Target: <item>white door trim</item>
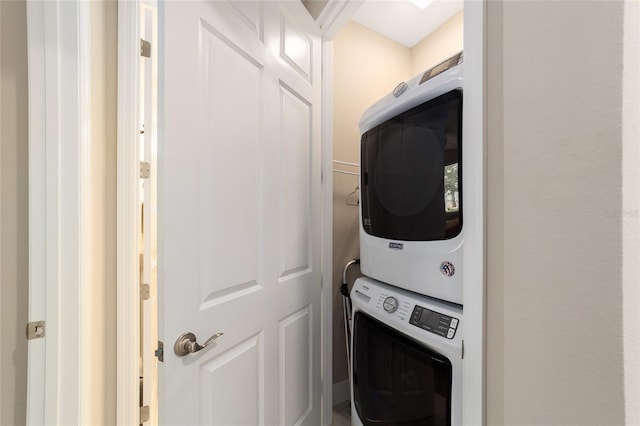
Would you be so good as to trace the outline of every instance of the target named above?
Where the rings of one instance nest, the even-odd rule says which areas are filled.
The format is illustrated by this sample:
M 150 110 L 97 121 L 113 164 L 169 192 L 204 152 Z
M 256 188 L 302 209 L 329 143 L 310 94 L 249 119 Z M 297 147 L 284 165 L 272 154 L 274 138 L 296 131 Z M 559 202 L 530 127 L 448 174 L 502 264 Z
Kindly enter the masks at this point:
M 327 426 L 332 423 L 333 393 L 333 349 L 332 342 L 333 296 L 333 252 L 332 248 L 333 242 L 333 124 L 332 116 L 333 106 L 333 42 L 322 41 L 322 48 L 322 129 L 321 133 L 322 193 L 321 245 L 322 261 L 321 328 L 321 363 L 322 375 L 321 420 L 322 425 Z
M 350 19 L 362 2 L 358 0 L 330 0 L 316 20 L 322 31 L 322 143 L 322 232 L 322 241 L 321 245 L 323 286 L 321 298 L 322 302 L 322 317 L 321 321 L 322 335 L 322 378 L 323 384 L 321 404 L 321 421 L 323 426 L 328 426 L 332 423 L 333 405 L 333 303 L 334 294 L 333 287 L 333 161 L 333 39 L 339 31 Z
M 139 163 L 138 121 L 140 106 L 138 81 L 140 53 L 140 1 L 119 0 L 118 5 L 118 101 L 117 158 L 117 344 L 117 380 L 116 384 L 117 398 L 117 412 L 116 417 L 118 425 L 130 425 L 139 423 L 139 380 L 140 362 L 136 351 L 140 344 L 140 285 L 139 238 L 140 232 L 138 195 Z
M 333 405 L 333 289 L 333 172 L 333 113 L 333 39 L 338 32 L 350 19 L 362 2 L 358 0 L 330 0 L 316 21 L 322 30 L 322 142 L 322 225 L 322 240 L 321 244 L 323 285 L 321 298 L 322 302 L 322 317 L 321 322 L 322 338 L 322 375 L 321 422 L 323 426 L 328 426 L 332 423 Z
M 357 10 L 364 2 L 364 0 L 329 0 L 324 8 L 321 12 L 316 21 L 322 30 L 323 39 L 327 41 L 333 40 L 338 33 L 351 19 Z
M 91 372 L 89 366 L 91 347 L 86 343 L 91 332 L 89 317 L 91 296 L 91 176 L 90 161 L 91 149 L 90 114 L 90 28 L 89 3 L 80 1 L 37 2 L 27 2 L 29 84 L 29 321 L 45 320 L 45 337 L 29 341 L 27 413 L 27 424 L 81 424 L 89 422 Z
M 463 386 L 463 407 L 462 420 L 465 425 L 486 425 L 485 411 L 485 275 L 485 221 L 486 139 L 484 94 L 485 86 L 485 16 L 487 0 L 464 0 L 464 52 L 465 70 L 463 114 L 464 118 L 463 131 L 465 164 L 463 168 L 463 196 L 465 204 L 465 231 L 463 276 L 465 280 L 463 298 L 465 327 L 464 333 Z

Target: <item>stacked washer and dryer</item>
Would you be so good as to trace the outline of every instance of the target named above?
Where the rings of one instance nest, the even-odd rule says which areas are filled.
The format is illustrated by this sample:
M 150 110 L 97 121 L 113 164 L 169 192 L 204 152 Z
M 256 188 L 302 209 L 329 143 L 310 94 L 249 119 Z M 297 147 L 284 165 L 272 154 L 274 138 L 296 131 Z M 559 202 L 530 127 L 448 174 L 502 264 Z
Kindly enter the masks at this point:
M 419 425 L 448 426 L 461 424 L 462 409 L 463 305 L 462 249 L 463 245 L 462 172 L 462 109 L 463 77 L 462 52 L 401 85 L 364 112 L 360 122 L 361 146 L 360 258 L 363 277 L 356 281 L 351 291 L 351 375 L 352 419 L 353 425 Z

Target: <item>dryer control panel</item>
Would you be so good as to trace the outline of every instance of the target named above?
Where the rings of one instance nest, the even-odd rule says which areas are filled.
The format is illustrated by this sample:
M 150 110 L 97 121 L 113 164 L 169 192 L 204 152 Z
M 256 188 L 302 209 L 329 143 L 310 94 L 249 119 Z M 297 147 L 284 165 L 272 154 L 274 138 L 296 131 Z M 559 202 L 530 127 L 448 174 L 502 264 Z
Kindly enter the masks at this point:
M 453 339 L 458 326 L 459 320 L 456 318 L 416 305 L 414 308 L 410 318 L 409 323 L 415 326 L 430 332 L 449 339 Z

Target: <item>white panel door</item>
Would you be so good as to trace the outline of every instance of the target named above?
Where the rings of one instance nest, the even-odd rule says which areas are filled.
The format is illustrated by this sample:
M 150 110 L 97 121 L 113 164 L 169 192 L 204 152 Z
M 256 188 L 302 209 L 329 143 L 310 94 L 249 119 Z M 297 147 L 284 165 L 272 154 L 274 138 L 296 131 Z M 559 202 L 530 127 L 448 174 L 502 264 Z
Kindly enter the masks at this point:
M 246 1 L 168 2 L 160 3 L 159 120 L 159 335 L 164 344 L 164 361 L 159 364 L 160 424 L 199 425 L 320 425 L 320 266 L 320 125 L 321 47 L 318 28 L 300 2 Z M 194 332 L 200 345 L 215 333 L 224 332 L 214 343 L 196 353 L 178 357 L 174 352 L 174 342 L 183 332 Z

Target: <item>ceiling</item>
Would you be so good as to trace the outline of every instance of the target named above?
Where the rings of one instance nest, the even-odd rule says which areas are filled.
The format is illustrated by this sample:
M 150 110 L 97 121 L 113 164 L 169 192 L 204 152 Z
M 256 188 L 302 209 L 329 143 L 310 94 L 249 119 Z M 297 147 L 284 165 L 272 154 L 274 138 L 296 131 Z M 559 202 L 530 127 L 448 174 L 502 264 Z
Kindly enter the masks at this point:
M 351 19 L 354 21 L 376 32 L 409 48 L 413 47 L 456 14 L 463 9 L 463 0 L 435 0 L 430 2 L 425 9 L 421 9 L 409 0 L 366 0 Z

